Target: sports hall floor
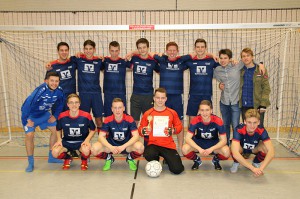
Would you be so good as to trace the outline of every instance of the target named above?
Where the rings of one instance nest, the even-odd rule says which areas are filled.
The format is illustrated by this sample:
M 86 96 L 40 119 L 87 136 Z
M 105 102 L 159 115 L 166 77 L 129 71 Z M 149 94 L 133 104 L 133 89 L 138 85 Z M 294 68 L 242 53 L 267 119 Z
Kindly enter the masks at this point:
M 240 166 L 239 172 L 235 174 L 231 174 L 229 170 L 233 160 L 222 161 L 223 171 L 215 171 L 211 163 L 211 157 L 203 158 L 204 162 L 198 171 L 191 171 L 192 162 L 183 158 L 183 162 L 185 166 L 185 171 L 180 175 L 172 175 L 165 164 L 163 170 L 159 178 L 152 178 L 148 177 L 144 170 L 146 162 L 142 157 L 138 162 L 138 172 L 130 171 L 123 157 L 118 157 L 113 165 L 110 171 L 103 172 L 101 169 L 103 165 L 104 161 L 99 159 L 91 158 L 88 171 L 80 171 L 80 160 L 74 160 L 69 171 L 63 171 L 60 164 L 48 164 L 46 154 L 48 153 L 47 148 L 38 147 L 35 151 L 35 169 L 33 173 L 27 173 L 24 171 L 27 163 L 25 148 L 17 146 L 13 143 L 8 144 L 0 147 L 0 199 L 49 199 L 78 199 L 84 198 L 127 199 L 170 199 L 192 199 L 196 198 L 223 199 L 242 198 L 261 199 L 265 198 L 280 199 L 299 198 L 300 192 L 300 158 L 289 152 L 277 142 L 273 141 L 276 152 L 276 157 L 266 170 L 264 176 L 257 178 L 253 177 L 250 171 Z

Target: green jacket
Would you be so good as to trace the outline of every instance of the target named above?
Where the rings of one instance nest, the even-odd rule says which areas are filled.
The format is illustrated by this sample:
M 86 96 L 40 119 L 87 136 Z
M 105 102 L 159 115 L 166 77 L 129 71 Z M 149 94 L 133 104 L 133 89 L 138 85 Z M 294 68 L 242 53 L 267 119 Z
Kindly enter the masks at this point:
M 253 85 L 254 91 L 253 93 L 254 107 L 256 110 L 259 106 L 263 106 L 268 107 L 270 104 L 269 98 L 270 92 L 270 87 L 268 79 L 269 78 L 268 75 L 267 70 L 263 76 L 259 71 L 259 66 L 257 65 L 255 65 L 256 69 L 253 76 Z M 240 79 L 239 98 L 239 106 L 242 107 L 242 89 L 244 82 L 244 78 L 243 78 L 245 71 L 244 67 L 241 71 L 240 75 Z

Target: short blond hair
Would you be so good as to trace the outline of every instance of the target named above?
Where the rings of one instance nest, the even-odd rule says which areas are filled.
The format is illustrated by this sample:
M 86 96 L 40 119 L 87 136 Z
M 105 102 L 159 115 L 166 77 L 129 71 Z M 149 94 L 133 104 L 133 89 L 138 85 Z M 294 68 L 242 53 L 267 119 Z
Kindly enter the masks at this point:
M 255 117 L 256 118 L 259 120 L 260 120 L 260 114 L 257 109 L 248 109 L 245 114 L 245 120 L 249 118 Z
M 206 105 L 210 107 L 210 109 L 213 109 L 212 103 L 208 100 L 202 100 L 199 105 L 199 110 L 201 105 Z
M 67 97 L 67 103 L 68 103 L 70 98 L 74 98 L 72 97 L 78 98 L 79 102 L 80 103 L 81 103 L 81 99 L 80 98 L 77 94 L 73 93 L 71 95 L 70 93 Z
M 250 54 L 253 58 L 254 55 L 253 50 L 250 48 L 244 48 L 241 53 L 240 56 L 241 54 L 241 59 L 242 57 L 242 53 Z

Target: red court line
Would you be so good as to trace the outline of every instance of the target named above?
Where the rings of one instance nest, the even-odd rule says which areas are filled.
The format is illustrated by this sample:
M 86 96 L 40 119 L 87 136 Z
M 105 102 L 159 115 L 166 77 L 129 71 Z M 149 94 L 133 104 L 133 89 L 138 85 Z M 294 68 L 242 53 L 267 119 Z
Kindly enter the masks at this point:
M 26 159 L 27 161 L 27 157 L 25 156 L 0 156 L 0 160 L 19 160 Z M 296 161 L 300 160 L 300 157 L 277 157 L 272 160 L 296 160 Z M 44 156 L 37 156 L 33 157 L 37 160 L 40 159 L 48 159 L 48 157 Z M 118 157 L 118 156 L 114 158 L 118 160 L 125 160 L 126 158 L 126 156 L 122 157 Z M 202 160 L 210 160 L 213 158 L 211 157 L 201 157 Z M 99 159 L 95 157 L 91 157 L 90 159 L 92 159 L 99 160 Z M 145 158 L 137 158 L 137 160 L 145 160 Z M 180 158 L 183 160 L 188 160 L 187 158 L 183 157 Z M 230 158 L 227 160 L 232 160 L 232 158 Z M 77 159 L 80 160 L 80 158 Z M 250 158 L 248 159 L 253 159 L 251 158 Z M 75 158 L 74 160 L 76 160 Z

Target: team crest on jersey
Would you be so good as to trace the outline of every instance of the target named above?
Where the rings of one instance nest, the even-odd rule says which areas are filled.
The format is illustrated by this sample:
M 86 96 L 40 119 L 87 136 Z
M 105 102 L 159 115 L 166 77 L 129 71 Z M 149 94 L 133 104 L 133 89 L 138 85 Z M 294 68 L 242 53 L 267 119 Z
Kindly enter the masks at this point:
M 61 78 L 61 80 L 64 80 L 72 78 L 70 70 L 65 70 L 60 72 Z
M 195 75 L 207 75 L 206 66 L 197 66 Z
M 167 69 L 172 70 L 179 70 L 178 64 L 174 64 L 168 63 Z
M 147 75 L 147 67 L 145 66 L 137 65 L 136 72 L 135 71 L 136 74 Z
M 210 65 L 211 63 L 210 62 L 206 62 L 205 65 Z
M 85 64 L 84 67 L 84 71 L 82 72 L 89 73 L 95 73 L 94 69 L 94 65 L 92 64 Z
M 244 144 L 243 148 L 249 150 L 253 150 L 255 147 L 255 145 L 247 143 L 244 143 Z
M 125 135 L 124 132 L 114 132 L 114 136 L 113 139 L 117 141 L 123 141 L 125 139 Z
M 74 137 L 78 137 L 82 136 L 81 131 L 80 133 L 80 128 L 70 128 L 69 133 L 69 135 L 67 136 Z
M 206 133 L 201 133 L 201 137 L 204 139 L 211 139 L 212 137 L 212 133 L 208 132 L 204 132 Z
M 107 72 L 118 72 L 118 64 L 108 64 Z

